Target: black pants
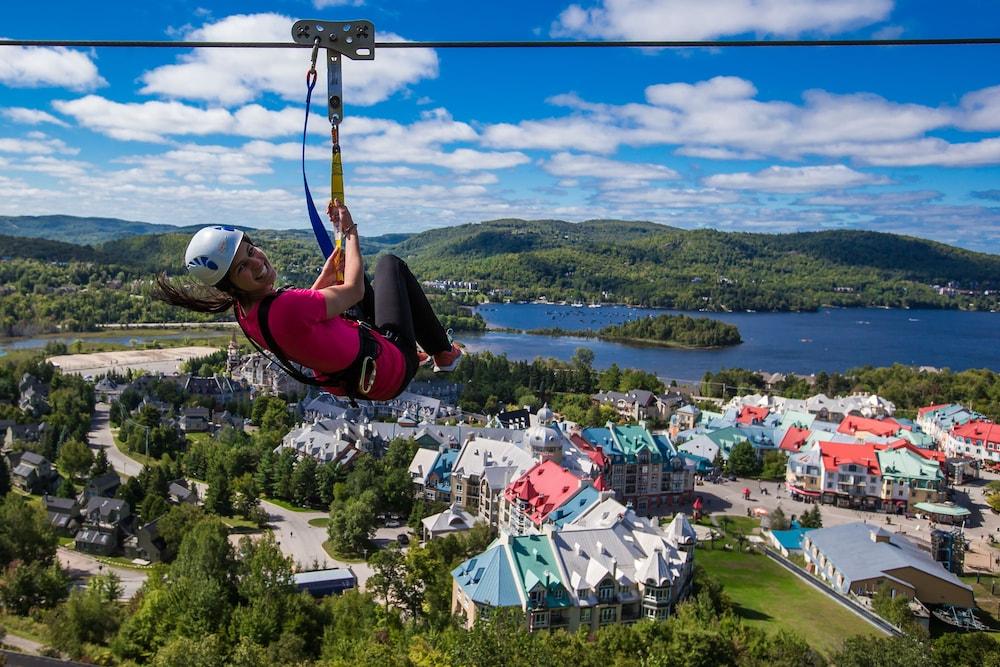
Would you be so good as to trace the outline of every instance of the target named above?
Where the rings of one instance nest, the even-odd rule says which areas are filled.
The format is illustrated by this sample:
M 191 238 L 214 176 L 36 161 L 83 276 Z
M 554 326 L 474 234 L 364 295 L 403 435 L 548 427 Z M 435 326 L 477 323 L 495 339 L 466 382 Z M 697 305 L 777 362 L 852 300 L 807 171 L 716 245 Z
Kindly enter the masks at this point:
M 407 358 L 408 365 L 412 362 L 414 373 L 416 368 L 416 347 L 417 343 L 427 353 L 431 355 L 448 350 L 451 346 L 446 332 L 434 312 L 421 286 L 404 261 L 393 255 L 384 255 L 378 261 L 374 275 L 374 287 L 365 276 L 365 294 L 359 305 L 365 319 L 379 329 L 389 330 L 399 338 L 395 342 Z

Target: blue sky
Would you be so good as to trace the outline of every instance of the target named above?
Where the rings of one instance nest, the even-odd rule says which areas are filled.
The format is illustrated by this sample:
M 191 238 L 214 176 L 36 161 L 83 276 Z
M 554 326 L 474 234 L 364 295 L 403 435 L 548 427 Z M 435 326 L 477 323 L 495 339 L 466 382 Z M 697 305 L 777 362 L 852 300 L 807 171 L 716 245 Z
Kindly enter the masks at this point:
M 344 62 L 346 116 L 341 129 L 348 201 L 365 234 L 420 230 L 504 217 L 579 221 L 596 218 L 641 219 L 682 227 L 757 232 L 858 228 L 914 235 L 996 254 L 1000 241 L 1000 45 L 890 48 L 622 50 L 378 50 L 375 61 Z M 222 222 L 269 228 L 308 227 L 298 165 L 308 52 L 297 50 L 123 49 L 32 49 L 5 46 L 0 49 L 0 215 L 75 214 L 183 225 Z M 87 39 L 285 41 L 295 19 L 373 20 L 379 41 L 577 39 L 913 38 L 1000 36 L 1000 5 L 990 0 L 596 0 L 490 3 L 417 1 L 177 2 L 4 3 L 0 11 L 0 37 L 30 39 Z M 312 120 L 308 167 L 314 190 L 325 201 L 330 154 L 324 108 Z

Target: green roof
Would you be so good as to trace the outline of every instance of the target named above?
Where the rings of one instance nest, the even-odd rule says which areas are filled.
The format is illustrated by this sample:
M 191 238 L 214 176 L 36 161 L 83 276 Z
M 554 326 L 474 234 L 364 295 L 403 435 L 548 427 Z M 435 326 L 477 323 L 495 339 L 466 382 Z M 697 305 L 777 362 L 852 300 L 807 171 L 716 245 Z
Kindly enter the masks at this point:
M 750 440 L 744 433 L 735 427 L 727 427 L 705 434 L 705 435 L 728 455 L 728 453 L 737 443 Z
M 561 580 L 558 567 L 547 537 L 543 535 L 526 535 L 511 538 L 509 547 L 526 599 L 530 594 L 531 590 L 539 584 L 545 587 L 547 580 L 546 606 L 551 607 L 563 607 L 570 606 L 568 587 Z M 563 592 L 561 598 L 556 598 L 553 594 L 561 588 Z
M 811 427 L 816 418 L 815 415 L 800 411 L 790 410 L 783 413 L 778 423 L 782 426 L 796 426 L 807 429 Z
M 904 447 L 894 449 L 880 450 L 876 452 L 883 476 L 895 479 L 910 479 L 939 480 L 943 478 L 939 465 L 936 461 L 926 459 Z
M 612 427 L 612 434 L 622 452 L 627 459 L 633 459 L 644 450 L 648 451 L 652 461 L 660 461 L 660 451 L 647 429 L 638 425 L 629 424 L 625 425 L 616 425 Z
M 933 514 L 937 514 L 958 517 L 967 516 L 971 514 L 971 510 L 951 504 L 945 504 L 921 502 L 915 504 L 914 508 Z

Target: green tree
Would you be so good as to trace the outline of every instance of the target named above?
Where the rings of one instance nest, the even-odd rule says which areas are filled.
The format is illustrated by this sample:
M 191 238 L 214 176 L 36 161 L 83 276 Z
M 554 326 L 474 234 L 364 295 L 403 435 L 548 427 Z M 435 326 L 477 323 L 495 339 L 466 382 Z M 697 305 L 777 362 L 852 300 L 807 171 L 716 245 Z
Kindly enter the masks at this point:
M 124 616 L 124 610 L 116 603 L 121 591 L 121 586 L 117 576 L 112 573 L 107 575 L 98 575 L 91 578 L 86 589 L 74 589 L 66 601 L 47 615 L 46 620 L 49 636 L 53 646 L 75 658 L 85 657 L 84 643 L 102 644 L 116 633 Z
M 92 465 L 90 469 L 90 476 L 95 477 L 105 473 L 111 470 L 111 465 L 108 459 L 106 451 L 104 447 L 100 447 L 97 451 Z
M 259 493 L 256 481 L 250 473 L 247 473 L 233 480 L 232 487 L 233 508 L 236 513 L 245 517 L 249 517 L 255 509 L 259 507 Z
M 328 526 L 328 535 L 335 550 L 346 555 L 360 555 L 368 549 L 370 540 L 375 531 L 377 498 L 374 491 L 366 491 L 359 496 L 344 503 L 342 507 L 337 507 L 336 501 L 330 515 L 330 522 Z
M 788 457 L 785 453 L 779 450 L 773 450 L 765 453 L 760 478 L 767 480 L 784 480 L 786 475 Z
M 304 456 L 295 464 L 291 479 L 292 492 L 294 502 L 301 506 L 308 507 L 314 505 L 317 494 L 316 480 L 317 466 L 316 462 L 311 456 Z
M 71 477 L 80 478 L 89 471 L 93 462 L 93 457 L 90 450 L 85 443 L 78 440 L 70 440 L 62 444 L 59 452 L 58 463 Z
M 732 447 L 729 454 L 727 465 L 729 472 L 741 477 L 753 477 L 759 474 L 761 469 L 761 463 L 758 457 L 755 449 L 749 441 L 741 441 Z
M 804 528 L 822 528 L 822 518 L 819 506 L 820 505 L 816 504 L 810 509 L 805 511 L 799 519 L 800 526 Z
M 0 455 L 0 498 L 6 497 L 10 490 L 12 485 L 11 484 L 10 471 L 7 462 L 6 457 Z
M 15 560 L 46 565 L 52 563 L 55 557 L 58 540 L 51 528 L 45 510 L 38 504 L 26 502 L 20 495 L 8 494 L 0 504 L 0 566 L 5 566 Z
M 987 497 L 986 501 L 991 510 L 996 513 L 1000 513 L 1000 493 L 993 493 Z
M 0 601 L 8 612 L 19 615 L 26 615 L 34 608 L 51 608 L 66 597 L 69 583 L 68 578 L 57 562 L 46 563 L 41 561 L 15 561 L 7 566 L 0 581 Z
M 779 531 L 788 529 L 790 524 L 782 509 L 778 507 L 770 513 L 770 529 Z
M 221 464 L 215 464 L 209 472 L 208 479 L 208 488 L 204 501 L 204 506 L 207 511 L 222 516 L 231 516 L 233 511 L 228 475 Z

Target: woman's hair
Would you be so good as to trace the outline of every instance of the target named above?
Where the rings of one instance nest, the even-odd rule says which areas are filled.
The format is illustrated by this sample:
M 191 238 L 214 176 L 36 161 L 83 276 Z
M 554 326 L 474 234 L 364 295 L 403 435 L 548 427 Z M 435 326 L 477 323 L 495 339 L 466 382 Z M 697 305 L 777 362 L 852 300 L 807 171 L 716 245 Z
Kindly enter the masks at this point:
M 156 285 L 152 292 L 152 297 L 172 305 L 194 311 L 208 313 L 221 313 L 231 309 L 237 301 L 236 297 L 231 293 L 235 290 L 226 276 L 215 286 L 210 287 L 194 284 L 185 284 L 171 281 L 163 272 L 156 277 Z
M 156 285 L 152 292 L 152 297 L 169 304 L 197 312 L 212 313 L 221 313 L 233 308 L 238 301 L 240 292 L 230 281 L 228 275 L 224 276 L 215 286 L 204 286 L 193 283 L 185 284 L 171 281 L 163 271 L 156 278 Z M 243 239 L 252 246 L 256 244 L 245 234 Z

